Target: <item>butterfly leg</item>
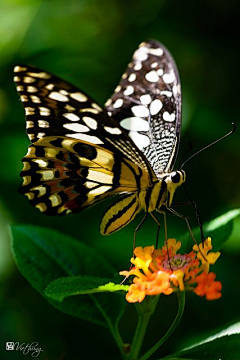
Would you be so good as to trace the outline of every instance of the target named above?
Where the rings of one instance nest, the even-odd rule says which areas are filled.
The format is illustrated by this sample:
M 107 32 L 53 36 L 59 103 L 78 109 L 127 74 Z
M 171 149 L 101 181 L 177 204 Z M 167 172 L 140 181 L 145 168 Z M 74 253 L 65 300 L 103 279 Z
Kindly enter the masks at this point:
M 189 231 L 190 235 L 195 243 L 198 247 L 199 250 L 204 259 L 207 261 L 205 257 L 201 251 L 195 238 L 190 225 L 189 222 L 188 218 L 185 216 L 179 213 L 178 212 L 171 208 L 166 207 L 166 209 L 172 213 L 173 214 L 185 220 Z
M 157 250 L 158 246 L 159 236 L 160 229 L 160 225 L 161 225 L 159 221 L 155 216 L 155 215 L 152 214 L 154 213 L 150 213 L 150 214 L 154 220 L 157 224 L 158 228 L 157 226 L 157 232 L 156 243 L 155 247 Z
M 135 228 L 134 233 L 133 248 L 133 253 L 132 257 L 136 256 L 134 255 L 134 251 L 136 246 L 136 235 L 139 229 L 140 229 L 147 217 L 148 213 L 146 212 L 144 216 L 138 226 Z M 122 285 L 126 280 L 128 277 L 127 275 L 122 281 L 120 284 Z M 128 271 L 130 271 L 132 269 L 133 265 L 131 264 Z
M 183 186 L 183 187 L 191 203 L 195 210 L 195 213 L 196 217 L 200 230 L 201 234 L 202 244 L 204 244 L 205 237 L 203 231 L 202 220 L 201 222 L 200 214 L 197 208 L 196 202 L 192 199 L 184 183 Z
M 193 233 L 188 219 L 187 216 L 183 215 L 179 213 L 175 210 L 171 208 L 167 207 L 166 208 L 167 210 L 176 216 L 177 216 L 185 220 L 186 223 L 191 237 L 196 244 L 198 244 L 195 238 Z
M 133 248 L 133 255 L 134 257 L 134 253 L 136 242 L 136 235 L 139 230 L 143 224 L 147 217 L 148 213 L 146 212 L 144 216 L 138 226 L 135 228 L 134 233 Z

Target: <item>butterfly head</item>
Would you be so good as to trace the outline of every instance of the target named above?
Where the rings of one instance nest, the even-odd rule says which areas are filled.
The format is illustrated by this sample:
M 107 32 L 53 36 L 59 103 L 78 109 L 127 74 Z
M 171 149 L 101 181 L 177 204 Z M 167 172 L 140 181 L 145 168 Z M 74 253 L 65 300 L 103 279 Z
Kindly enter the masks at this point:
M 167 186 L 167 195 L 166 204 L 169 208 L 171 206 L 174 194 L 177 188 L 178 187 L 184 183 L 186 179 L 186 175 L 185 171 L 181 170 L 177 171 L 174 171 L 170 173 L 166 176 L 164 180 Z

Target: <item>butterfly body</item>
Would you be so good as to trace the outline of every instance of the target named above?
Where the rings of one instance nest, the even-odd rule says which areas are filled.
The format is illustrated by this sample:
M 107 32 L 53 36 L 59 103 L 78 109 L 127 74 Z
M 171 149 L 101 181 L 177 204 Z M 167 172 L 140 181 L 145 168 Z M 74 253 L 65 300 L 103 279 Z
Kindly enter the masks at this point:
M 77 88 L 51 74 L 37 68 L 23 65 L 15 67 L 15 80 L 26 114 L 27 133 L 31 143 L 27 154 L 23 159 L 24 166 L 21 175 L 24 181 L 19 191 L 27 196 L 31 204 L 44 213 L 50 215 L 61 215 L 79 211 L 111 196 L 121 195 L 108 209 L 104 215 L 100 227 L 101 233 L 105 235 L 115 232 L 132 221 L 139 211 L 152 212 L 165 206 L 170 207 L 176 188 L 184 182 L 186 177 L 184 171 L 172 171 L 176 157 L 179 143 L 181 119 L 181 98 L 179 76 L 172 57 L 163 45 L 154 40 L 141 44 L 115 92 L 104 109 L 88 96 Z

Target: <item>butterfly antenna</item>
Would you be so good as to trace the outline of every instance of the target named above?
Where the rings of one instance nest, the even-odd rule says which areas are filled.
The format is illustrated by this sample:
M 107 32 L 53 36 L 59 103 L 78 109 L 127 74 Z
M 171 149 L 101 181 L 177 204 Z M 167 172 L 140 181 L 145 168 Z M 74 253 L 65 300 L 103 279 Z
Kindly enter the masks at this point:
M 180 165 L 189 152 L 191 152 L 192 148 L 193 150 L 193 146 L 192 142 L 189 142 L 189 146 L 187 150 L 185 150 L 185 151 L 182 155 L 179 161 L 178 162 L 177 168 L 179 168 Z
M 184 161 L 180 168 L 180 170 L 182 169 L 185 164 L 193 158 L 200 153 L 204 151 L 213 145 L 214 145 L 222 140 L 227 137 L 231 135 L 235 132 L 237 128 L 236 124 L 232 122 L 233 129 L 229 132 L 220 138 L 211 143 L 198 151 L 187 159 L 188 160 Z

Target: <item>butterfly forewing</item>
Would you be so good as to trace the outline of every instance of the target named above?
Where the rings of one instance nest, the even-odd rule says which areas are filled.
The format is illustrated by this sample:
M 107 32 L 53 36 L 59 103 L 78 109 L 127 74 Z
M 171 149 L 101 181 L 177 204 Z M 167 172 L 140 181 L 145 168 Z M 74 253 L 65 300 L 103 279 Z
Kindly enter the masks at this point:
M 15 74 L 14 79 L 22 102 L 25 109 L 27 133 L 32 143 L 46 136 L 64 136 L 97 145 L 109 150 L 119 157 L 123 155 L 145 170 L 149 169 L 148 163 L 143 155 L 127 135 L 124 129 L 121 129 L 117 121 L 110 117 L 104 109 L 92 99 L 76 87 L 65 81 L 49 73 L 37 68 L 28 66 L 16 66 L 14 70 Z
M 144 154 L 150 163 L 152 168 L 157 176 L 169 171 L 173 168 L 177 154 L 179 141 L 181 122 L 181 93 L 179 75 L 174 60 L 168 51 L 163 45 L 156 41 L 149 41 L 141 44 L 134 54 L 133 58 L 111 98 L 106 102 L 106 108 L 108 112 L 121 126 Z

